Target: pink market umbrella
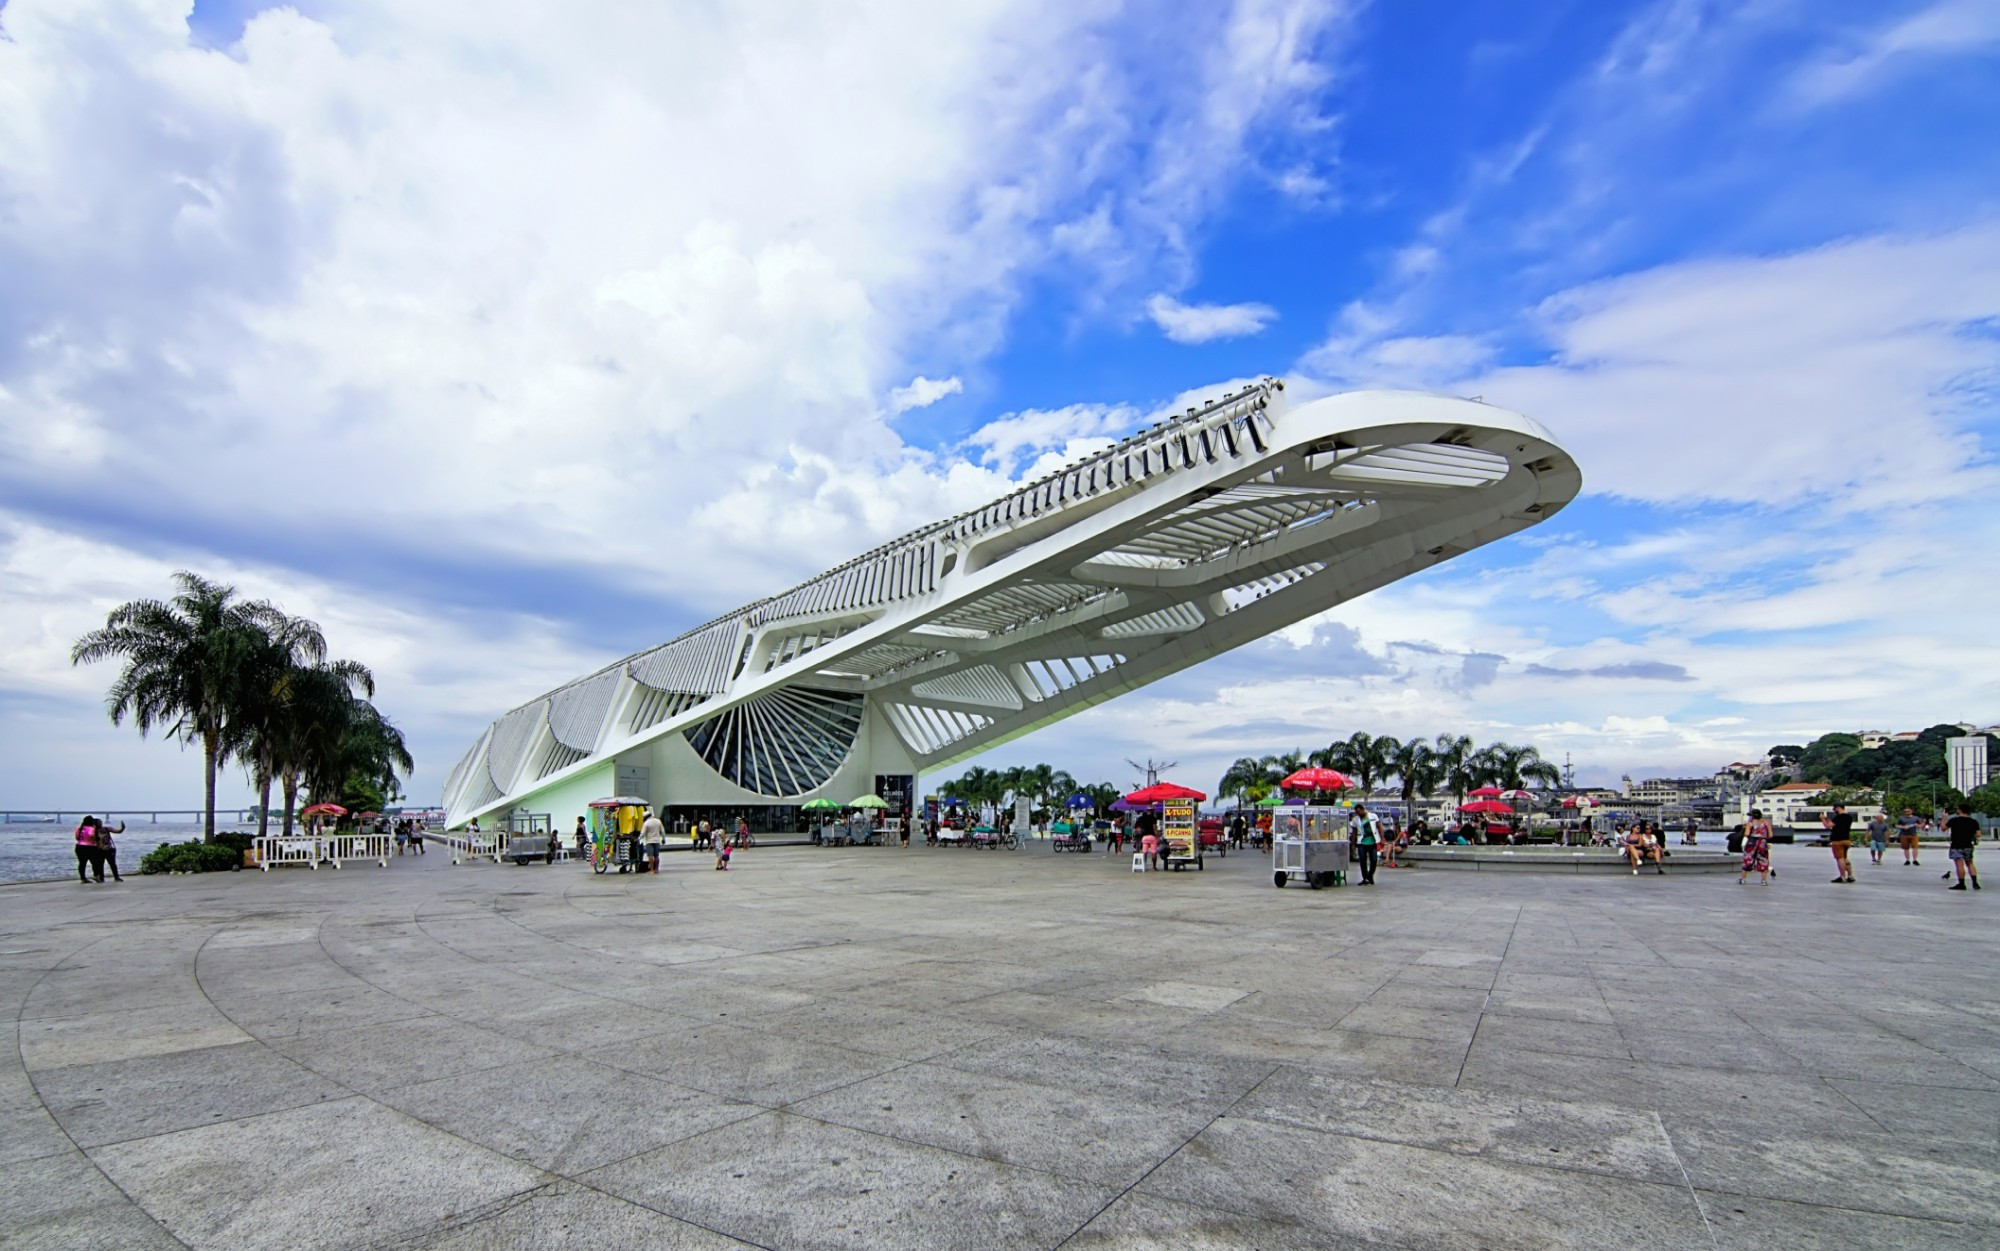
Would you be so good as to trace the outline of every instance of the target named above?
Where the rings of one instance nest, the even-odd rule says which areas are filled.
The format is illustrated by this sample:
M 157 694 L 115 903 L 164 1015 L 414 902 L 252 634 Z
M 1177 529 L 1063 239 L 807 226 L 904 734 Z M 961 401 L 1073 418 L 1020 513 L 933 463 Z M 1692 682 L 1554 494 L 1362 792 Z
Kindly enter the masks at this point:
M 1472 798 L 1499 798 L 1504 794 L 1498 786 L 1481 786 L 1466 793 Z
M 1460 811 L 1474 813 L 1512 813 L 1512 806 L 1499 800 L 1482 798 L 1467 803 L 1461 806 Z

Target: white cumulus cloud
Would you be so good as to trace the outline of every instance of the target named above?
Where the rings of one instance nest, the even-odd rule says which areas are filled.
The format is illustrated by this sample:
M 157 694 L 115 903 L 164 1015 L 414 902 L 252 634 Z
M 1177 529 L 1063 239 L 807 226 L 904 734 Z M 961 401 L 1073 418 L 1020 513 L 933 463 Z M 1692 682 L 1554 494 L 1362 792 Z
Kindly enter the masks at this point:
M 906 411 L 927 407 L 949 396 L 961 394 L 964 388 L 960 378 L 953 376 L 938 381 L 919 375 L 906 385 L 897 387 L 890 392 L 890 412 L 899 414 Z
M 1225 305 L 1206 304 L 1188 305 L 1164 294 L 1156 294 L 1147 303 L 1148 314 L 1166 337 L 1178 343 L 1199 344 L 1221 339 L 1243 337 L 1261 333 L 1277 316 L 1276 309 L 1260 303 L 1244 303 Z

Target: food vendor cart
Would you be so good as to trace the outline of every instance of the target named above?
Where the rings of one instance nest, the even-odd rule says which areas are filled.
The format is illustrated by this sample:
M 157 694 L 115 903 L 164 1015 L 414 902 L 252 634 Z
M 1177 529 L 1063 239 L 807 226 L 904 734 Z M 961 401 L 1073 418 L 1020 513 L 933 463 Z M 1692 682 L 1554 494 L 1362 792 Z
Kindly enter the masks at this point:
M 1272 859 L 1274 886 L 1282 888 L 1291 880 L 1303 881 L 1314 889 L 1346 883 L 1350 851 L 1347 839 L 1348 810 L 1332 807 L 1308 806 L 1287 806 L 1271 810 Z
M 1198 834 L 1196 812 L 1197 801 L 1190 798 L 1172 798 L 1161 801 L 1160 834 L 1163 859 L 1167 868 L 1177 870 L 1191 866 L 1199 870 L 1206 868 Z

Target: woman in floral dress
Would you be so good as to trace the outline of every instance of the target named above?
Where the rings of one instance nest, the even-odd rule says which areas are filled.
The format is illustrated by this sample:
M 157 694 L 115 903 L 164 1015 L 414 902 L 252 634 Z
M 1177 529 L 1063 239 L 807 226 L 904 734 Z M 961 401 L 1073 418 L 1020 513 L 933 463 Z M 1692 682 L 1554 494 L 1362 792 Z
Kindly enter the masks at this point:
M 1751 871 L 1758 871 L 1763 884 L 1768 885 L 1771 871 L 1770 850 L 1772 831 L 1770 824 L 1762 815 L 1761 810 L 1753 809 L 1744 828 L 1742 861 L 1738 884 L 1743 884 Z

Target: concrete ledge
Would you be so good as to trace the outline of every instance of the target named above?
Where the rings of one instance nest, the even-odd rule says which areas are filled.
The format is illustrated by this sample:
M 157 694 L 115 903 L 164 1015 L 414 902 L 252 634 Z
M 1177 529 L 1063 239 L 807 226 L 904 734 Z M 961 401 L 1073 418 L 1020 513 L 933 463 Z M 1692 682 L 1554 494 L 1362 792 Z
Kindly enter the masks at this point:
M 1623 855 L 1604 849 L 1557 848 L 1528 848 L 1424 846 L 1408 848 L 1399 852 L 1399 859 L 1421 867 L 1485 871 L 1572 874 L 1630 872 L 1630 863 Z M 1672 850 L 1665 864 L 1668 874 L 1692 872 L 1718 873 L 1739 871 L 1742 858 L 1725 851 L 1685 848 Z

